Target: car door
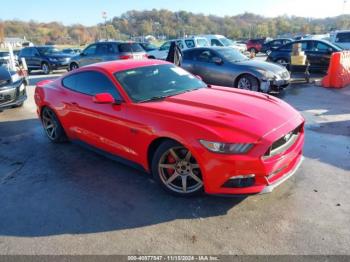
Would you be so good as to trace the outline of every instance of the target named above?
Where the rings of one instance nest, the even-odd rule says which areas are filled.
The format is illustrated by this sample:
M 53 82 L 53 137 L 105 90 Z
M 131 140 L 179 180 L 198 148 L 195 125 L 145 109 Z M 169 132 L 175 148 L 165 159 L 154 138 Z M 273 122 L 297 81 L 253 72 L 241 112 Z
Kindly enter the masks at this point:
M 33 69 L 35 69 L 35 66 L 33 62 L 33 49 L 35 48 L 29 47 L 25 48 L 21 51 L 20 57 L 25 59 L 26 63 L 28 67 L 28 68 Z
M 228 80 L 230 77 L 230 75 L 225 67 L 225 63 L 219 64 L 215 63 L 215 58 L 219 58 L 222 59 L 220 56 L 209 49 L 203 49 L 200 51 L 195 53 L 193 60 L 194 64 L 193 65 L 195 74 L 201 77 L 205 83 L 209 84 L 225 86 L 232 86 L 233 79 Z
M 95 63 L 96 59 L 97 44 L 93 44 L 89 46 L 80 54 L 79 65 L 79 66 L 83 66 Z
M 317 41 L 312 41 L 312 45 L 310 49 L 307 53 L 311 68 L 315 69 L 316 70 L 327 70 L 329 65 L 330 61 L 331 54 L 335 51 L 332 47 L 323 42 Z
M 96 63 L 105 61 L 109 61 L 116 60 L 117 58 L 116 50 L 115 50 L 114 46 L 110 43 L 101 43 L 97 45 L 96 54 L 96 56 L 93 62 Z
M 127 159 L 132 159 L 133 155 L 133 151 L 130 147 L 132 139 L 131 138 L 132 134 L 130 130 L 127 118 L 126 103 L 110 104 L 98 104 L 93 102 L 93 96 L 99 93 L 109 93 L 118 101 L 123 101 L 116 87 L 110 78 L 102 72 L 92 71 L 85 71 L 63 79 L 62 84 L 66 89 L 66 94 L 64 97 L 64 103 L 67 110 L 70 115 L 69 120 L 70 132 L 79 140 L 92 146 Z M 73 81 L 70 77 L 74 77 Z
M 41 68 L 41 65 L 43 61 L 42 56 L 37 48 L 32 48 L 32 52 L 30 60 L 31 60 L 32 67 L 39 68 Z
M 171 42 L 172 41 L 168 41 L 164 43 L 158 50 L 152 51 L 151 50 L 150 54 L 155 56 L 156 59 L 160 59 L 164 60 L 166 59 L 170 48 Z

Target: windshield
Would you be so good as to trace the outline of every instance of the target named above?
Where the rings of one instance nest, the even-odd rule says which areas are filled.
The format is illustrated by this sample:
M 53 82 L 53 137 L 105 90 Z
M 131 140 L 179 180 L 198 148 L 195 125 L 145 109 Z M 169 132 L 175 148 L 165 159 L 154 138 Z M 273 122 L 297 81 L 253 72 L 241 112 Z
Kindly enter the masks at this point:
M 226 38 L 221 38 L 218 40 L 222 41 L 220 42 L 224 44 L 224 46 L 231 46 L 232 45 L 232 41 Z
M 230 62 L 237 62 L 249 60 L 250 59 L 238 51 L 234 49 L 230 48 L 223 48 L 221 49 L 217 49 L 216 51 L 226 60 Z
M 115 73 L 115 77 L 125 90 L 131 99 L 135 102 L 145 102 L 172 96 L 202 88 L 206 88 L 206 84 L 181 68 L 171 65 L 155 65 L 157 66 L 152 66 L 137 68 L 125 71 Z
M 60 50 L 54 47 L 40 47 L 42 48 L 38 48 L 40 54 L 45 55 L 50 55 L 60 53 Z

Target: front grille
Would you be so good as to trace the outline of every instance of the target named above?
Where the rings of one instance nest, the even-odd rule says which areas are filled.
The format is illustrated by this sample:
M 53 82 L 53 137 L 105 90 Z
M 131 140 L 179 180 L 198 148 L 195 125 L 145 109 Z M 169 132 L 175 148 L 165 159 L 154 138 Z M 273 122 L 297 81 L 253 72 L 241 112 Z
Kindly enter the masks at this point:
M 267 152 L 265 153 L 264 157 L 267 158 L 274 156 L 283 152 L 287 150 L 292 146 L 293 146 L 296 141 L 298 140 L 299 136 L 302 131 L 303 126 L 302 125 L 298 126 L 298 127 L 274 142 Z
M 0 101 L 1 103 L 5 103 L 11 101 L 15 99 L 15 94 L 8 94 L 4 95 L 0 94 Z
M 289 71 L 283 71 L 278 75 L 283 79 L 288 79 L 290 76 L 288 72 Z

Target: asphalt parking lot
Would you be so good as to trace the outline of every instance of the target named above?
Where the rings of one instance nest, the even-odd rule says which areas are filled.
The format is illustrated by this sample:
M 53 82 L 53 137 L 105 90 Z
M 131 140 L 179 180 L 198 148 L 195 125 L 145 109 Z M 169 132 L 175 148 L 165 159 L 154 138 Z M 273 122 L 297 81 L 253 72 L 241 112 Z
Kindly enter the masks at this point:
M 280 97 L 297 108 L 307 119 L 306 131 L 305 160 L 296 175 L 270 194 L 245 197 L 228 197 L 206 196 L 191 198 L 176 198 L 166 194 L 145 174 L 69 143 L 57 145 L 51 144 L 45 136 L 40 123 L 36 116 L 33 95 L 35 82 L 45 78 L 36 74 L 31 79 L 31 84 L 28 88 L 29 98 L 23 108 L 10 109 L 0 113 L 0 254 L 193 254 L 350 254 L 350 105 L 350 87 L 340 90 L 325 89 L 311 84 L 292 85 Z

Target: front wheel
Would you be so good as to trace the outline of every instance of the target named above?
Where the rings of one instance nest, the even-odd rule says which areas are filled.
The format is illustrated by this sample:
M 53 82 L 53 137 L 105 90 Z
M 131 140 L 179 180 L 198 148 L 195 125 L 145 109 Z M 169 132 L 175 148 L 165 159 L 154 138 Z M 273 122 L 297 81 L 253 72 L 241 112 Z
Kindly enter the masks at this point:
M 155 179 L 167 192 L 177 196 L 190 196 L 198 194 L 203 191 L 203 183 L 201 171 L 199 165 L 191 152 L 180 144 L 174 141 L 166 141 L 157 148 L 152 161 L 152 172 Z
M 283 58 L 280 58 L 276 60 L 276 63 L 282 66 L 287 67 L 288 67 L 288 61 L 287 60 Z
M 247 75 L 249 74 L 245 75 L 244 75 L 239 78 L 237 85 L 238 88 L 241 89 L 247 90 L 254 91 L 258 92 L 259 90 L 259 83 L 258 79 L 251 75 Z

